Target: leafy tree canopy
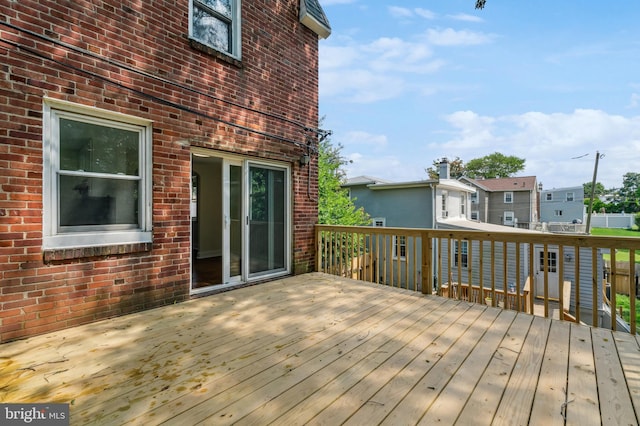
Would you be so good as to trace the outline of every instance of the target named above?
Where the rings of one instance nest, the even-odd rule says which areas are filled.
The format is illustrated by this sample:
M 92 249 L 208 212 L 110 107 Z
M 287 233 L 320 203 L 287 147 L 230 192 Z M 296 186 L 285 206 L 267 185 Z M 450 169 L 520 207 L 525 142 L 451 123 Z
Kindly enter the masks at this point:
M 366 212 L 361 208 L 357 209 L 350 198 L 347 190 L 341 187 L 345 179 L 345 173 L 342 168 L 347 162 L 341 155 L 342 146 L 339 144 L 334 146 L 329 137 L 319 143 L 319 160 L 318 183 L 319 198 L 318 203 L 319 224 L 356 226 L 370 224 L 370 219 Z
M 466 165 L 465 174 L 472 178 L 484 178 L 488 179 L 495 178 L 504 178 L 512 176 L 518 172 L 523 170 L 525 166 L 525 159 L 514 156 L 506 156 L 498 152 L 479 158 L 470 160 Z
M 640 173 L 627 172 L 623 175 L 623 179 L 622 186 L 619 193 L 623 200 L 636 200 L 640 199 Z
M 606 190 L 603 184 L 599 182 L 597 182 L 595 186 L 595 189 L 594 196 L 597 197 L 604 195 L 606 192 Z M 591 196 L 592 182 L 587 182 L 583 184 L 584 193 L 584 197 L 586 198 L 590 198 Z

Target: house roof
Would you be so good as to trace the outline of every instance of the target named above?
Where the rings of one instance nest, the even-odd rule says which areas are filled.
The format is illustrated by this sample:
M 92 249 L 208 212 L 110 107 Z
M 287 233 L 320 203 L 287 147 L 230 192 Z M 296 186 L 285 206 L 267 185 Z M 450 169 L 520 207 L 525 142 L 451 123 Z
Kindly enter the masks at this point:
M 514 227 L 475 221 L 463 219 L 437 219 L 437 224 L 438 228 L 448 228 L 465 229 L 488 232 L 497 232 L 520 233 L 540 233 L 540 231 L 525 229 Z
M 328 20 L 318 0 L 300 0 L 300 16 L 299 18 L 301 23 L 312 30 L 321 38 L 327 38 L 331 33 L 331 28 Z
M 495 178 L 496 179 L 476 179 L 464 178 L 465 181 L 477 186 L 486 191 L 491 192 L 516 191 L 529 191 L 536 190 L 536 176 L 527 176 L 525 177 Z
M 457 180 L 453 179 L 440 179 L 437 187 L 440 189 L 447 189 L 467 192 L 471 193 L 475 193 L 476 189 Z
M 386 183 L 394 183 L 391 181 L 387 180 L 370 176 L 363 175 L 352 178 L 347 179 L 345 183 L 342 185 L 343 187 L 350 186 L 367 185 L 371 184 Z

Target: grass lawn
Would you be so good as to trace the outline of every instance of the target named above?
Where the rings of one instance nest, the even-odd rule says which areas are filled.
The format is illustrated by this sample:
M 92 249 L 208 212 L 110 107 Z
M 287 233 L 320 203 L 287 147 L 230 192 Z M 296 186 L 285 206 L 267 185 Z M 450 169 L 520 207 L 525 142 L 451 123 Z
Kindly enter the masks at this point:
M 591 233 L 592 235 L 607 236 L 630 237 L 640 237 L 640 231 L 628 229 L 599 228 L 598 228 L 592 228 Z M 621 249 L 616 251 L 616 260 L 619 262 L 629 262 L 629 250 L 625 249 Z M 640 252 L 635 252 L 635 263 L 640 263 Z M 610 261 L 610 255 L 606 252 L 603 256 L 605 261 Z
M 631 237 L 640 237 L 640 231 L 636 230 L 628 229 L 601 228 L 600 228 L 591 228 L 591 235 L 606 236 Z
M 629 324 L 629 315 L 630 307 L 629 296 L 624 295 L 620 294 L 616 294 L 616 305 L 618 309 L 622 306 L 622 318 Z M 640 311 L 639 313 L 640 304 L 638 300 L 636 300 L 636 324 L 640 326 Z

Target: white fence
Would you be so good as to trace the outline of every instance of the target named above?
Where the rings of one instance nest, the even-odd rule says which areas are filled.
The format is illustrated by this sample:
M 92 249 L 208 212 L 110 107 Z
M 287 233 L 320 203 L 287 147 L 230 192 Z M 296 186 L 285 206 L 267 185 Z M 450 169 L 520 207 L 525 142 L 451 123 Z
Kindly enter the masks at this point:
M 609 213 L 599 214 L 593 213 L 591 220 L 591 227 L 602 228 L 618 228 L 627 229 L 632 227 L 635 223 L 635 214 L 631 213 Z

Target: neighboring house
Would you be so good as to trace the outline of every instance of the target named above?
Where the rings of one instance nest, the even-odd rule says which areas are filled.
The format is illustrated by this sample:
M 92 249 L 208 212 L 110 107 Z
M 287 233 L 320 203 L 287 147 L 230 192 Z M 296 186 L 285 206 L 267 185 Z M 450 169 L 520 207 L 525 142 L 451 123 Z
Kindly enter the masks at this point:
M 540 193 L 540 222 L 582 223 L 584 223 L 586 212 L 584 201 L 584 191 L 583 186 L 572 187 L 544 190 Z
M 474 179 L 463 177 L 458 180 L 475 188 L 477 192 L 472 199 L 472 210 L 471 215 L 472 219 L 482 222 L 528 229 L 534 224 L 538 222 L 538 188 L 536 177 L 522 177 L 487 179 Z
M 447 223 L 460 220 L 469 221 L 471 196 L 475 190 L 453 179 L 449 179 L 449 167 L 447 162 L 441 166 L 441 178 L 420 181 L 402 182 L 393 182 L 369 176 L 359 176 L 347 180 L 343 187 L 348 189 L 350 197 L 358 208 L 362 207 L 372 217 L 374 226 L 403 227 L 436 229 L 440 227 L 447 227 Z
M 474 188 L 459 181 L 448 179 L 448 163 L 439 165 L 442 179 L 411 182 L 393 182 L 368 176 L 361 176 L 350 179 L 342 186 L 349 189 L 350 196 L 357 207 L 362 207 L 372 218 L 372 226 L 381 227 L 441 229 L 462 229 L 487 232 L 538 233 L 534 231 L 470 220 Z M 506 248 L 501 244 L 479 246 L 477 241 L 471 245 L 465 240 L 444 241 L 435 247 L 433 263 L 439 265 L 435 271 L 434 284 L 451 281 L 466 282 L 479 282 L 479 272 L 483 271 L 484 283 L 492 282 L 491 271 L 497 271 L 493 279 L 496 289 L 505 286 L 503 271 L 503 258 L 507 258 L 506 278 L 508 283 L 515 283 L 518 275 L 522 288 L 533 267 L 534 282 L 531 289 L 534 296 L 543 294 L 544 284 L 544 247 L 535 245 L 533 249 L 534 264 L 530 265 L 530 246 L 526 243 L 520 244 L 519 253 L 520 270 L 515 269 L 517 253 L 514 244 L 509 244 Z M 398 267 L 403 270 L 407 261 L 410 268 L 421 259 L 421 244 L 411 236 L 389 235 L 383 238 L 372 239 L 368 247 L 376 252 L 375 258 L 384 266 L 372 265 L 383 283 L 394 272 L 402 281 L 393 285 L 411 288 L 421 286 L 422 267 L 417 263 L 418 277 L 398 275 Z M 589 250 L 581 250 L 580 275 L 581 286 L 580 301 L 584 316 L 589 314 L 593 305 L 592 276 L 592 256 Z M 559 247 L 547 246 L 549 294 L 557 299 L 559 276 L 558 266 Z M 574 247 L 564 247 L 565 265 L 573 265 L 575 254 Z M 575 268 L 569 266 L 564 272 L 563 280 L 575 282 Z M 598 253 L 596 271 L 603 271 L 602 256 Z M 571 310 L 575 313 L 575 293 L 571 293 Z M 601 291 L 596 302 L 601 307 Z M 479 267 L 482 258 L 483 268 Z M 470 270 L 474 276 L 468 276 Z M 535 186 L 535 178 L 531 183 Z M 459 258 L 462 264 L 458 265 Z
M 254 0 L 147 2 L 26 0 L 0 3 L 1 62 L 0 119 L 0 342 L 24 337 L 179 301 L 221 288 L 314 269 L 314 226 L 317 216 L 317 182 L 308 177 L 317 175 L 318 111 L 318 43 L 331 29 L 317 0 L 281 1 Z

